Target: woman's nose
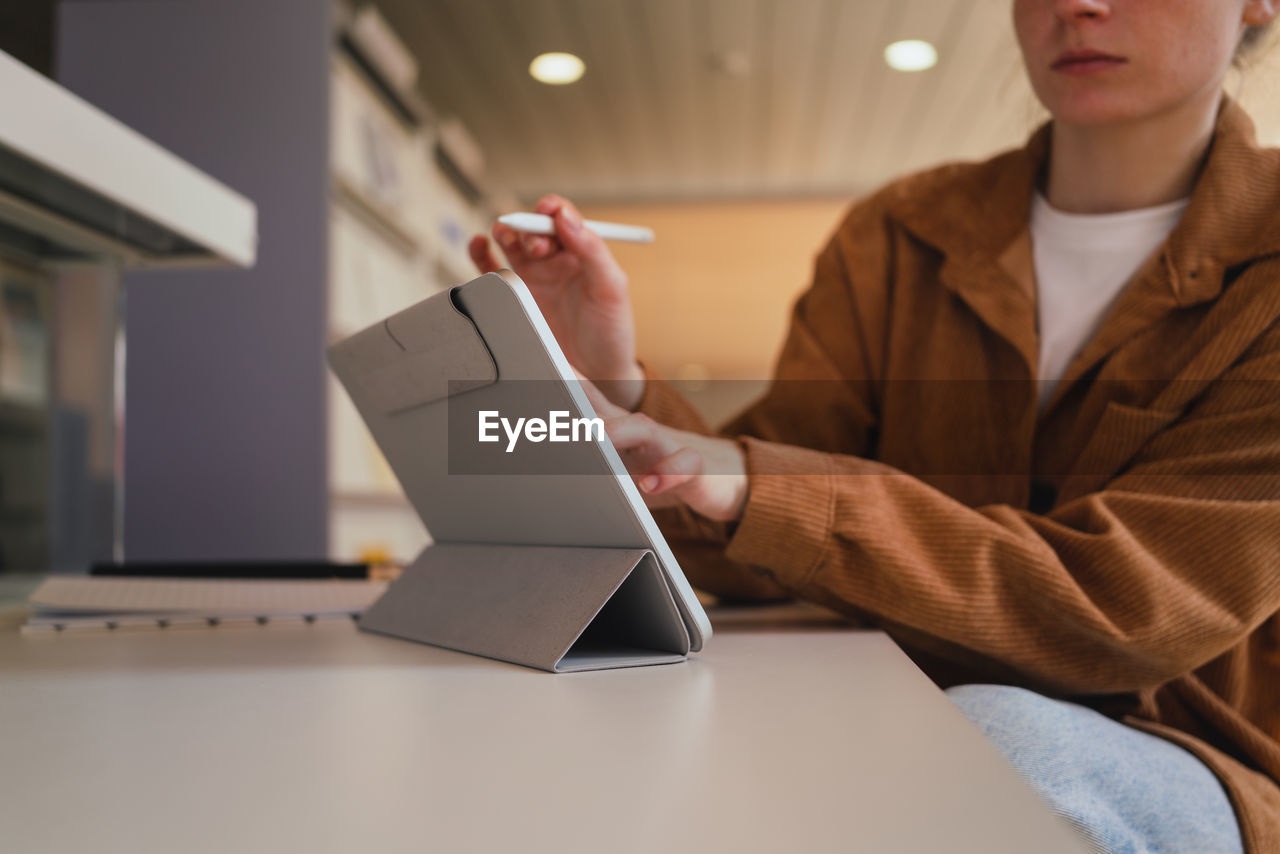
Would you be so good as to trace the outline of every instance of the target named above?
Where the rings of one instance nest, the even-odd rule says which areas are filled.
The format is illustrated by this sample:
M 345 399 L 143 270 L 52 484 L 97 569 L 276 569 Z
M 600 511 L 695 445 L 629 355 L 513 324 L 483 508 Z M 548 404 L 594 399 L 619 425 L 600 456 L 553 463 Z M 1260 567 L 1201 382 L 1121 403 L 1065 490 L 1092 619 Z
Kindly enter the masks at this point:
M 1104 19 L 1110 15 L 1113 3 L 1109 0 L 1054 0 L 1055 12 L 1059 18 L 1066 22 L 1087 18 L 1094 19 Z

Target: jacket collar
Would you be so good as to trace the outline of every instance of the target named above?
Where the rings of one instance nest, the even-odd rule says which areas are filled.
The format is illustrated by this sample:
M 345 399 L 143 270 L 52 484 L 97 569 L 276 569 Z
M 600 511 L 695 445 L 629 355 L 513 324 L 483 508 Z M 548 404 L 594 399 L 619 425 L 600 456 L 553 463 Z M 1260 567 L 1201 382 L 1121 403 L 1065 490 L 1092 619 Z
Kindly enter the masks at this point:
M 1252 119 L 1231 97 L 1222 95 L 1210 149 L 1185 212 L 1169 238 L 1166 253 L 1175 296 L 1180 304 L 1191 304 L 1215 296 L 1221 281 L 1212 273 L 1266 255 L 1280 253 L 1280 150 L 1258 146 Z M 891 201 L 891 208 L 905 227 L 953 261 L 965 266 L 995 263 L 1028 226 L 1031 198 L 1049 156 L 1052 122 L 1045 122 L 1032 133 L 1024 146 L 969 168 L 959 166 L 924 174 L 919 187 L 911 186 Z
M 889 211 L 911 234 L 942 253 L 941 282 L 962 297 L 985 322 L 1016 346 L 1034 375 L 1037 358 L 1034 288 L 1027 241 L 1031 198 L 1050 153 L 1052 122 L 1045 122 L 1031 134 L 1024 146 L 978 164 L 955 164 L 909 178 L 889 190 Z M 1165 244 L 1165 251 L 1142 270 L 1146 305 L 1129 319 L 1150 320 L 1172 307 L 1190 305 L 1212 299 L 1221 292 L 1225 269 L 1280 250 L 1280 149 L 1259 147 L 1250 116 L 1225 93 L 1220 102 L 1212 141 L 1186 210 Z
M 1166 255 L 1171 277 L 1170 285 L 1181 306 L 1213 298 L 1221 291 L 1224 269 L 1272 254 L 1280 254 L 1280 150 L 1257 145 L 1254 124 L 1246 112 L 1228 96 L 1223 96 L 1209 153 L 1184 214 L 1167 241 Z

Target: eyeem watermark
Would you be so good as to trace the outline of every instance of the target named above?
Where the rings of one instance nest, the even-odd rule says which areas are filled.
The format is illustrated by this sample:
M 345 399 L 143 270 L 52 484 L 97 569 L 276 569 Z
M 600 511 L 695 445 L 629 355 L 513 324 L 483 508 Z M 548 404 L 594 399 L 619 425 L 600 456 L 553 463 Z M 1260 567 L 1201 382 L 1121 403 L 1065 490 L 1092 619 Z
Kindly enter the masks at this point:
M 512 453 L 521 437 L 530 442 L 539 443 L 544 441 L 557 442 L 599 441 L 604 439 L 604 424 L 602 418 L 571 418 L 568 410 L 554 410 L 549 412 L 547 419 L 518 417 L 513 423 L 509 418 L 501 417 L 497 410 L 478 410 L 478 441 L 482 443 L 497 443 L 503 439 L 497 432 L 500 427 L 507 439 L 506 453 Z

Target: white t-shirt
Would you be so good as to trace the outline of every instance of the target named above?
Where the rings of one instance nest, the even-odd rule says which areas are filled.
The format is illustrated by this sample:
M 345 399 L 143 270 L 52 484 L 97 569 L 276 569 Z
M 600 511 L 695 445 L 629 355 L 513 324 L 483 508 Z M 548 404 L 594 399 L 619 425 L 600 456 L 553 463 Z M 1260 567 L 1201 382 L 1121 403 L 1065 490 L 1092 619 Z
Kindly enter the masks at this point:
M 1054 209 L 1040 192 L 1034 194 L 1030 223 L 1037 292 L 1037 309 L 1039 332 L 1039 406 L 1044 407 L 1072 359 L 1097 330 L 1110 306 L 1136 270 L 1162 243 L 1175 226 L 1190 200 L 1184 199 L 1154 207 L 1104 214 L 1072 214 Z

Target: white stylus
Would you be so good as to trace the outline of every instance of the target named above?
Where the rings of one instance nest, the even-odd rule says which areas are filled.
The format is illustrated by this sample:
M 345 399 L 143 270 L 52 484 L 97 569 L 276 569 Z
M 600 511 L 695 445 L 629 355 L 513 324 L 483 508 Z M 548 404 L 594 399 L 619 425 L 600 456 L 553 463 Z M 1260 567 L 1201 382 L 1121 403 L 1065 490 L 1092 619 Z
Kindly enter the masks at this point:
M 638 243 L 651 243 L 654 239 L 654 231 L 646 227 L 588 220 L 584 220 L 583 225 L 604 239 Z M 519 212 L 499 216 L 498 221 L 518 231 L 534 234 L 554 235 L 556 231 L 552 217 L 546 215 L 526 212 Z

